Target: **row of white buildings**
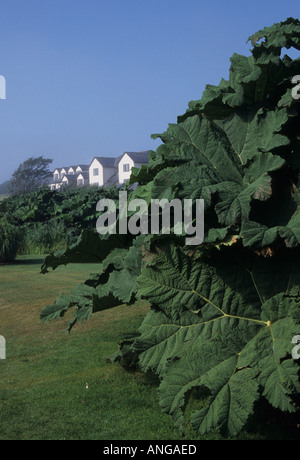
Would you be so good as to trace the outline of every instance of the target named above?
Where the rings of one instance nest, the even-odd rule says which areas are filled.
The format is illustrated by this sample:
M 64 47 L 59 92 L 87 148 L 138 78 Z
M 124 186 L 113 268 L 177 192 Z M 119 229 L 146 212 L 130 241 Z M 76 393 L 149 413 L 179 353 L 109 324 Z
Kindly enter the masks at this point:
M 125 152 L 120 156 L 116 158 L 112 157 L 94 157 L 92 161 L 89 165 L 85 164 L 65 167 L 55 169 L 53 173 L 53 178 L 50 179 L 49 186 L 51 190 L 58 190 L 63 187 L 68 186 L 78 187 L 87 186 L 109 187 L 110 186 L 122 186 L 130 178 L 132 167 L 140 168 L 144 164 L 148 164 L 149 151 L 141 151 L 139 152 Z

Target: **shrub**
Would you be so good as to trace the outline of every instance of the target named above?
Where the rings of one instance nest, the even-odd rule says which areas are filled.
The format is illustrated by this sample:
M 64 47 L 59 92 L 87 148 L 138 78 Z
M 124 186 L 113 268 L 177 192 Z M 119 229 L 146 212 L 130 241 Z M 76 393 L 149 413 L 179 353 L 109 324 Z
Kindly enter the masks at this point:
M 32 224 L 26 226 L 24 230 L 25 232 L 25 243 L 23 248 L 23 252 L 33 254 L 47 254 L 53 251 L 64 249 L 67 245 L 68 241 L 68 237 L 67 230 L 64 224 L 65 223 L 53 221 L 43 222 L 44 223 L 39 222 Z
M 5 219 L 1 219 L 0 222 L 0 263 L 4 263 L 13 261 L 17 255 L 18 251 L 22 246 L 24 242 L 24 235 L 22 229 L 18 227 L 15 227 L 7 222 Z

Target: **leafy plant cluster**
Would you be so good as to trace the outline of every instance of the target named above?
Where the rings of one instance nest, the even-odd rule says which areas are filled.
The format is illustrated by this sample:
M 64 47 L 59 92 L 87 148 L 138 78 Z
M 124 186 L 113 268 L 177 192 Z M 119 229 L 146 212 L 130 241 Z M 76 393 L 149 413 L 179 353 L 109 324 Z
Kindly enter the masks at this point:
M 63 191 L 51 191 L 47 188 L 38 190 L 27 194 L 9 197 L 0 202 L 0 219 L 4 218 L 7 223 L 14 227 L 22 230 L 24 236 L 22 246 L 18 249 L 24 252 L 31 253 L 37 252 L 42 253 L 49 253 L 52 251 L 65 248 L 69 245 L 75 243 L 80 235 L 83 228 L 95 228 L 97 215 L 96 208 L 97 202 L 104 197 L 115 199 L 119 196 L 116 187 L 106 189 L 93 188 L 73 189 L 67 189 Z
M 0 263 L 6 263 L 14 260 L 20 247 L 24 244 L 24 238 L 22 230 L 13 226 L 6 221 L 3 217 L 0 221 Z
M 193 412 L 190 421 L 198 435 L 217 430 L 233 437 L 244 428 L 258 401 L 265 398 L 275 409 L 290 413 L 298 411 L 299 395 L 299 362 L 292 357 L 292 337 L 300 333 L 300 282 L 299 249 L 300 237 L 299 186 L 300 146 L 300 102 L 292 96 L 292 77 L 300 74 L 300 60 L 282 54 L 282 50 L 292 48 L 300 50 L 300 20 L 290 19 L 262 30 L 250 37 L 252 48 L 250 56 L 232 55 L 228 81 L 223 79 L 218 86 L 208 85 L 200 100 L 190 102 L 188 110 L 163 133 L 152 136 L 163 141 L 155 152 L 151 152 L 149 164 L 132 172 L 131 181 L 139 184 L 131 197 L 141 197 L 149 202 L 154 198 L 205 199 L 205 240 L 199 247 L 186 247 L 184 236 L 166 235 L 119 235 L 101 236 L 89 230 L 83 232 L 77 244 L 60 253 L 46 257 L 42 272 L 76 261 L 99 261 L 98 273 L 42 311 L 41 318 L 45 321 L 63 316 L 69 308 L 75 307 L 74 317 L 68 329 L 100 310 L 145 299 L 151 306 L 135 338 L 123 342 L 112 359 L 128 365 L 138 364 L 142 370 L 155 372 L 160 380 L 159 392 L 161 408 L 171 415 L 179 431 L 185 427 L 185 408 L 190 394 L 196 389 L 203 401 Z

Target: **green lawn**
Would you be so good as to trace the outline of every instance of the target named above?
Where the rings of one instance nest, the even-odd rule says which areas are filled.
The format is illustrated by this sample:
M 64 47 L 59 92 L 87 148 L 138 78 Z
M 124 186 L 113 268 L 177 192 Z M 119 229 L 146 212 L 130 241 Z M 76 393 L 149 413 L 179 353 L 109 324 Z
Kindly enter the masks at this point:
M 147 305 L 141 303 L 131 307 L 123 306 L 96 314 L 89 321 L 74 327 L 70 335 L 66 335 L 66 328 L 71 315 L 59 321 L 44 324 L 39 321 L 39 313 L 44 306 L 51 303 L 63 292 L 67 293 L 90 273 L 95 271 L 95 265 L 72 265 L 60 268 L 46 275 L 38 274 L 42 260 L 22 256 L 15 264 L 0 266 L 0 332 L 7 340 L 7 359 L 0 361 L 0 440 L 183 440 L 175 429 L 169 416 L 161 412 L 158 401 L 157 386 L 153 379 L 139 372 L 127 372 L 118 364 L 107 364 L 106 357 L 117 350 L 117 344 L 121 339 L 134 333 L 148 309 Z M 252 431 L 243 434 L 240 439 L 280 439 L 287 436 L 284 428 L 268 418 L 268 427 L 261 417 L 259 424 L 265 428 L 263 434 L 256 434 L 258 426 L 255 420 L 251 422 Z M 185 439 L 192 440 L 196 438 L 188 427 Z M 222 439 L 216 433 L 205 439 Z
M 148 307 L 142 304 L 131 307 L 120 307 L 93 316 L 90 321 L 74 328 L 70 335 L 66 335 L 66 327 L 71 315 L 60 321 L 44 324 L 39 321 L 39 313 L 44 306 L 54 301 L 60 293 L 65 292 L 85 279 L 87 275 L 96 270 L 94 265 L 76 265 L 60 268 L 46 275 L 39 275 L 41 261 L 24 257 L 12 265 L 0 266 L 0 334 L 6 338 L 7 359 L 0 361 L 0 440 L 60 439 L 95 439 L 99 440 L 178 439 L 178 434 L 168 416 L 163 415 L 158 405 L 157 391 L 151 380 L 140 373 L 128 373 L 118 364 L 107 364 L 106 357 L 117 350 L 117 343 L 126 335 L 131 335 L 142 320 Z

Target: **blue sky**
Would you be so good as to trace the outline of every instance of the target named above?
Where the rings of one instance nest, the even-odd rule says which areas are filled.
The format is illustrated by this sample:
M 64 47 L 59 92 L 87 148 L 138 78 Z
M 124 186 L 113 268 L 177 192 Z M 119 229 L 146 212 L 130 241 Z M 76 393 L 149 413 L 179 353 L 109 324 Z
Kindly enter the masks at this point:
M 156 149 L 160 142 L 151 139 L 151 134 L 164 132 L 170 123 L 175 123 L 178 115 L 184 113 L 190 100 L 200 99 L 206 84 L 218 84 L 221 78 L 228 78 L 230 58 L 234 52 L 250 55 L 250 43 L 246 43 L 248 37 L 260 29 L 291 17 L 299 18 L 299 0 L 283 1 L 254 1 L 148 0 L 0 0 L 1 12 L 0 43 L 0 75 L 5 76 L 7 87 L 7 100 L 0 100 L 0 183 L 8 179 L 21 162 L 32 156 L 41 156 L 53 159 L 53 167 L 90 162 L 94 156 L 117 156 L 126 151 Z

